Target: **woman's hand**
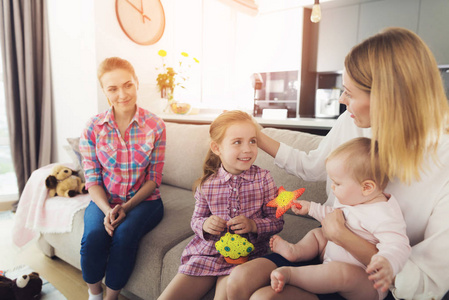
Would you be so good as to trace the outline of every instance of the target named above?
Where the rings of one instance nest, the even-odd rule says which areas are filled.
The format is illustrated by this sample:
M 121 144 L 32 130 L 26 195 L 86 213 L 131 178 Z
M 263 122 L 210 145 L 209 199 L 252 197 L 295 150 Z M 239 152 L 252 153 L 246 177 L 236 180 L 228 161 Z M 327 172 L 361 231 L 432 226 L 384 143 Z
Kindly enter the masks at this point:
M 374 289 L 380 289 L 384 292 L 388 291 L 389 287 L 393 282 L 393 270 L 391 265 L 388 260 L 384 256 L 376 255 L 372 257 L 370 264 L 367 267 L 366 271 L 369 275 L 368 279 L 374 282 Z
M 378 251 L 375 245 L 354 233 L 345 226 L 346 221 L 342 209 L 336 209 L 332 212 L 327 214 L 325 218 L 321 221 L 322 227 L 322 231 L 326 239 L 342 247 L 358 260 L 365 265 L 369 264 L 372 258 Z
M 345 218 L 343 214 L 343 211 L 339 209 L 336 209 L 332 212 L 327 214 L 325 218 L 321 222 L 323 233 L 326 239 L 333 242 L 338 245 L 342 246 L 341 240 L 341 236 L 345 234 L 349 230 L 345 225 Z
M 126 218 L 126 214 L 124 208 L 120 205 L 116 205 L 115 207 L 109 210 L 108 211 L 105 215 L 104 222 L 105 228 L 107 232 L 110 236 L 113 236 L 113 231 L 114 233 L 115 228 L 117 228 L 120 223 Z
M 251 232 L 256 233 L 257 233 L 257 226 L 254 220 L 250 219 L 243 215 L 239 215 L 239 216 L 233 218 L 227 222 L 227 226 L 237 234 L 242 234 Z
M 213 235 L 220 235 L 226 228 L 226 221 L 218 216 L 213 215 L 206 219 L 206 220 L 203 224 L 203 231 Z

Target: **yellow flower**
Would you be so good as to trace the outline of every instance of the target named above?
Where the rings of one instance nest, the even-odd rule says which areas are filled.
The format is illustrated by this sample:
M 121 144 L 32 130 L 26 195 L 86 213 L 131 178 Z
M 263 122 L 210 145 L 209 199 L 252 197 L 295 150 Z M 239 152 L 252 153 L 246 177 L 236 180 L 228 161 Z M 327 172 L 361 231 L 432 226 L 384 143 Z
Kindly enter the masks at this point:
M 199 60 L 198 59 L 194 57 L 193 60 L 197 63 L 199 63 Z
M 182 85 L 190 78 L 187 74 L 188 70 L 191 66 L 189 54 L 185 52 L 180 53 L 182 57 L 178 64 L 176 68 L 172 67 L 168 67 L 165 61 L 168 52 L 162 49 L 158 51 L 158 55 L 162 58 L 162 68 L 155 67 L 159 72 L 156 80 L 158 88 L 161 93 L 161 97 L 168 95 L 168 98 L 173 97 L 174 89 L 178 86 L 182 88 L 186 88 Z M 199 60 L 195 58 L 192 59 L 197 63 L 199 63 Z

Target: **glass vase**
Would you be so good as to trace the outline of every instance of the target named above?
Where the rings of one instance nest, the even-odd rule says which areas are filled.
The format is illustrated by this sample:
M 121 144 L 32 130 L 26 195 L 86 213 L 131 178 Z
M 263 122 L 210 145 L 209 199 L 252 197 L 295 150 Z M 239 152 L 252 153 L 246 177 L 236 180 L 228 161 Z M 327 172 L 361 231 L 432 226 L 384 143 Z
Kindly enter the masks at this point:
M 161 91 L 161 100 L 164 101 L 164 106 L 163 113 L 171 113 L 170 105 L 174 102 L 173 93 L 173 89 L 167 88 L 162 88 Z

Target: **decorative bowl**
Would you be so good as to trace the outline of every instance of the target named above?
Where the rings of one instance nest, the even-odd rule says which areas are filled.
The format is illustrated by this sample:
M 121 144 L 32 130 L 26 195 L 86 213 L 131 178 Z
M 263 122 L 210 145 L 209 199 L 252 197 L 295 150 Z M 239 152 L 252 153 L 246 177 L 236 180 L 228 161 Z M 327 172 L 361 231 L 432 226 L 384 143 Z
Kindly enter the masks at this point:
M 169 105 L 173 113 L 182 115 L 187 114 L 191 111 L 191 105 L 187 103 L 183 103 L 175 102 Z

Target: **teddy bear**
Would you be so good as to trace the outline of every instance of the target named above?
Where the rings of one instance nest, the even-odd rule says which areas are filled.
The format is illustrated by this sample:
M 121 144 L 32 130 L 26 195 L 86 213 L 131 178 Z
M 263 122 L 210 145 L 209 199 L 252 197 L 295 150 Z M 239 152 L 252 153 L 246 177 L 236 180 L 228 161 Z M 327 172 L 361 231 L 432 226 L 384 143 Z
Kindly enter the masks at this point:
M 45 182 L 46 186 L 49 190 L 49 197 L 59 196 L 68 197 L 73 197 L 79 194 L 83 194 L 87 193 L 85 186 L 81 179 L 78 175 L 78 172 L 67 167 L 63 165 L 56 165 L 53 169 L 51 174 L 47 177 Z
M 5 300 L 28 300 L 39 299 L 40 294 L 42 290 L 42 280 L 37 272 L 32 272 L 31 274 L 19 276 L 17 279 L 12 280 L 4 276 L 0 276 L 0 299 Z

